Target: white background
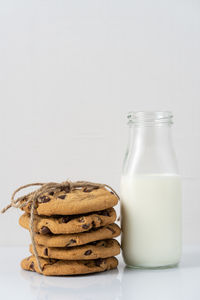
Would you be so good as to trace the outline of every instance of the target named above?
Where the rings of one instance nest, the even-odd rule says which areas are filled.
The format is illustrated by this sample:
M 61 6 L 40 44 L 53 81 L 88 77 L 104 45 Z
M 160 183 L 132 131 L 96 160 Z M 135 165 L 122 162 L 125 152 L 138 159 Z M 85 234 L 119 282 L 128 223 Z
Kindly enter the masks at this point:
M 9 202 L 12 191 L 20 185 L 36 181 L 88 180 L 111 184 L 118 192 L 122 162 L 127 140 L 126 114 L 131 110 L 172 110 L 175 116 L 174 133 L 174 142 L 183 179 L 183 240 L 185 245 L 200 244 L 199 226 L 200 194 L 199 160 L 200 146 L 200 22 L 200 2 L 189 0 L 148 1 L 86 0 L 28 0 L 0 0 L 0 142 L 1 208 Z M 28 233 L 17 225 L 20 212 L 14 209 L 0 217 L 0 245 L 28 245 Z

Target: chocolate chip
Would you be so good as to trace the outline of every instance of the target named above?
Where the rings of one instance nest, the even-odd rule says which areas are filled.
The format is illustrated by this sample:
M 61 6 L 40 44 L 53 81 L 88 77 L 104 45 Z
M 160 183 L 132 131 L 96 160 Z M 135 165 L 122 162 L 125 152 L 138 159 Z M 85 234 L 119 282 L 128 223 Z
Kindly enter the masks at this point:
M 84 221 L 84 217 L 81 217 L 81 219 L 80 217 L 78 221 L 81 223 L 85 222 Z
M 58 198 L 63 199 L 65 199 L 66 195 L 62 195 L 58 196 Z
M 96 227 L 95 223 L 96 222 L 92 221 L 92 226 L 94 231 L 95 229 L 98 230 L 94 227 Z
M 49 195 L 53 196 L 54 194 L 54 192 L 52 191 L 48 193 L 50 194 Z
M 63 223 L 67 223 L 73 218 L 69 216 L 66 216 L 61 218 L 62 222 Z
M 34 262 L 31 262 L 30 267 L 31 270 L 35 271 L 34 264 Z
M 66 187 L 61 187 L 61 191 L 65 191 L 67 193 L 71 192 L 70 191 L 70 187 L 68 186 L 64 186 Z
M 87 250 L 84 254 L 85 255 L 87 255 L 85 256 L 91 255 L 92 251 L 93 250 Z
M 84 229 L 88 229 L 90 226 L 90 224 L 83 224 L 82 227 Z
M 99 222 L 100 222 L 101 225 L 103 222 L 101 218 L 99 217 L 97 217 Z
M 57 262 L 59 260 L 55 259 L 49 258 L 49 264 L 51 264 L 51 265 Z
M 94 190 L 99 188 L 100 187 L 93 186 L 91 187 L 85 187 L 83 190 L 83 192 L 90 192 Z
M 44 251 L 44 255 L 47 256 L 48 256 L 48 248 L 45 248 Z
M 50 201 L 51 199 L 47 196 L 41 196 L 38 200 L 39 203 L 45 203 Z
M 47 234 L 52 233 L 48 227 L 44 226 L 43 226 L 40 231 L 40 233 L 45 234 Z
M 66 247 L 70 246 L 72 244 L 76 243 L 76 240 L 74 239 L 69 239 L 71 240 L 67 243 Z
M 116 230 L 112 230 L 114 229 L 108 226 L 106 228 L 112 232 L 114 235 L 115 231 Z
M 103 242 L 100 242 L 99 246 L 107 247 L 105 246 L 107 245 L 106 242 L 102 241 Z
M 95 259 L 95 264 L 96 266 L 100 266 L 103 262 L 104 260 L 100 258 L 96 260 Z
M 30 203 L 27 208 L 29 212 L 30 210 L 31 212 L 32 203 Z M 37 203 L 35 203 L 34 207 L 36 210 L 37 206 L 38 208 Z
M 112 191 L 109 192 L 114 195 L 114 192 Z
M 71 244 L 76 243 L 76 240 L 75 239 L 71 239 L 70 242 Z

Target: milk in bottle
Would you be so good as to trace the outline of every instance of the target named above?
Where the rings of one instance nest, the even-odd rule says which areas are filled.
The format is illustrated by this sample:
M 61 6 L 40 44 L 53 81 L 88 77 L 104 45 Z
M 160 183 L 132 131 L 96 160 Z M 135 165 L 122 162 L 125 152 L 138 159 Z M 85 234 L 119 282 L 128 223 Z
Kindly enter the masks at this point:
M 170 112 L 139 112 L 129 114 L 129 123 L 130 129 L 129 146 L 126 155 L 121 180 L 121 200 L 122 232 L 122 251 L 124 260 L 127 265 L 134 267 L 153 268 L 174 266 L 179 262 L 181 253 L 181 180 L 177 170 L 176 160 L 171 141 L 170 129 L 172 121 L 172 116 Z

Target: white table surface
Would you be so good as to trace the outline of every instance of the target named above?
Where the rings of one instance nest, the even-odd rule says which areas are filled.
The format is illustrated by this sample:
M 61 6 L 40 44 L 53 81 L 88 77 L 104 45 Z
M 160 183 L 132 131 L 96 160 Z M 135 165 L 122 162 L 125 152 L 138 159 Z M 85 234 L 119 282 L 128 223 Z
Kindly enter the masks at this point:
M 27 247 L 0 247 L 0 300 L 14 300 L 18 299 L 23 300 L 30 300 L 34 299 L 45 300 L 58 300 L 62 299 L 79 300 L 114 300 L 118 299 L 137 300 L 186 300 L 200 300 L 200 247 L 192 247 L 184 249 L 182 260 L 179 268 L 154 270 L 138 270 L 126 268 L 121 258 L 119 257 L 120 261 L 118 269 L 111 271 L 97 274 L 71 277 L 50 277 L 44 276 L 31 272 L 21 270 L 19 266 L 21 259 L 29 255 Z

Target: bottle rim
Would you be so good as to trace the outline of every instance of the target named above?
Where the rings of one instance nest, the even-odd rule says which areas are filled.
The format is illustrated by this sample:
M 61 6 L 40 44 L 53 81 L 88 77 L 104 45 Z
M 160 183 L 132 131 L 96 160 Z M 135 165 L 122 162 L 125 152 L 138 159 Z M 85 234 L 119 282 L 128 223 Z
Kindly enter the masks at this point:
M 145 126 L 154 126 L 159 125 L 157 126 L 168 125 L 172 125 L 173 123 L 173 115 L 171 111 L 132 111 L 127 114 L 128 121 L 128 125 Z

